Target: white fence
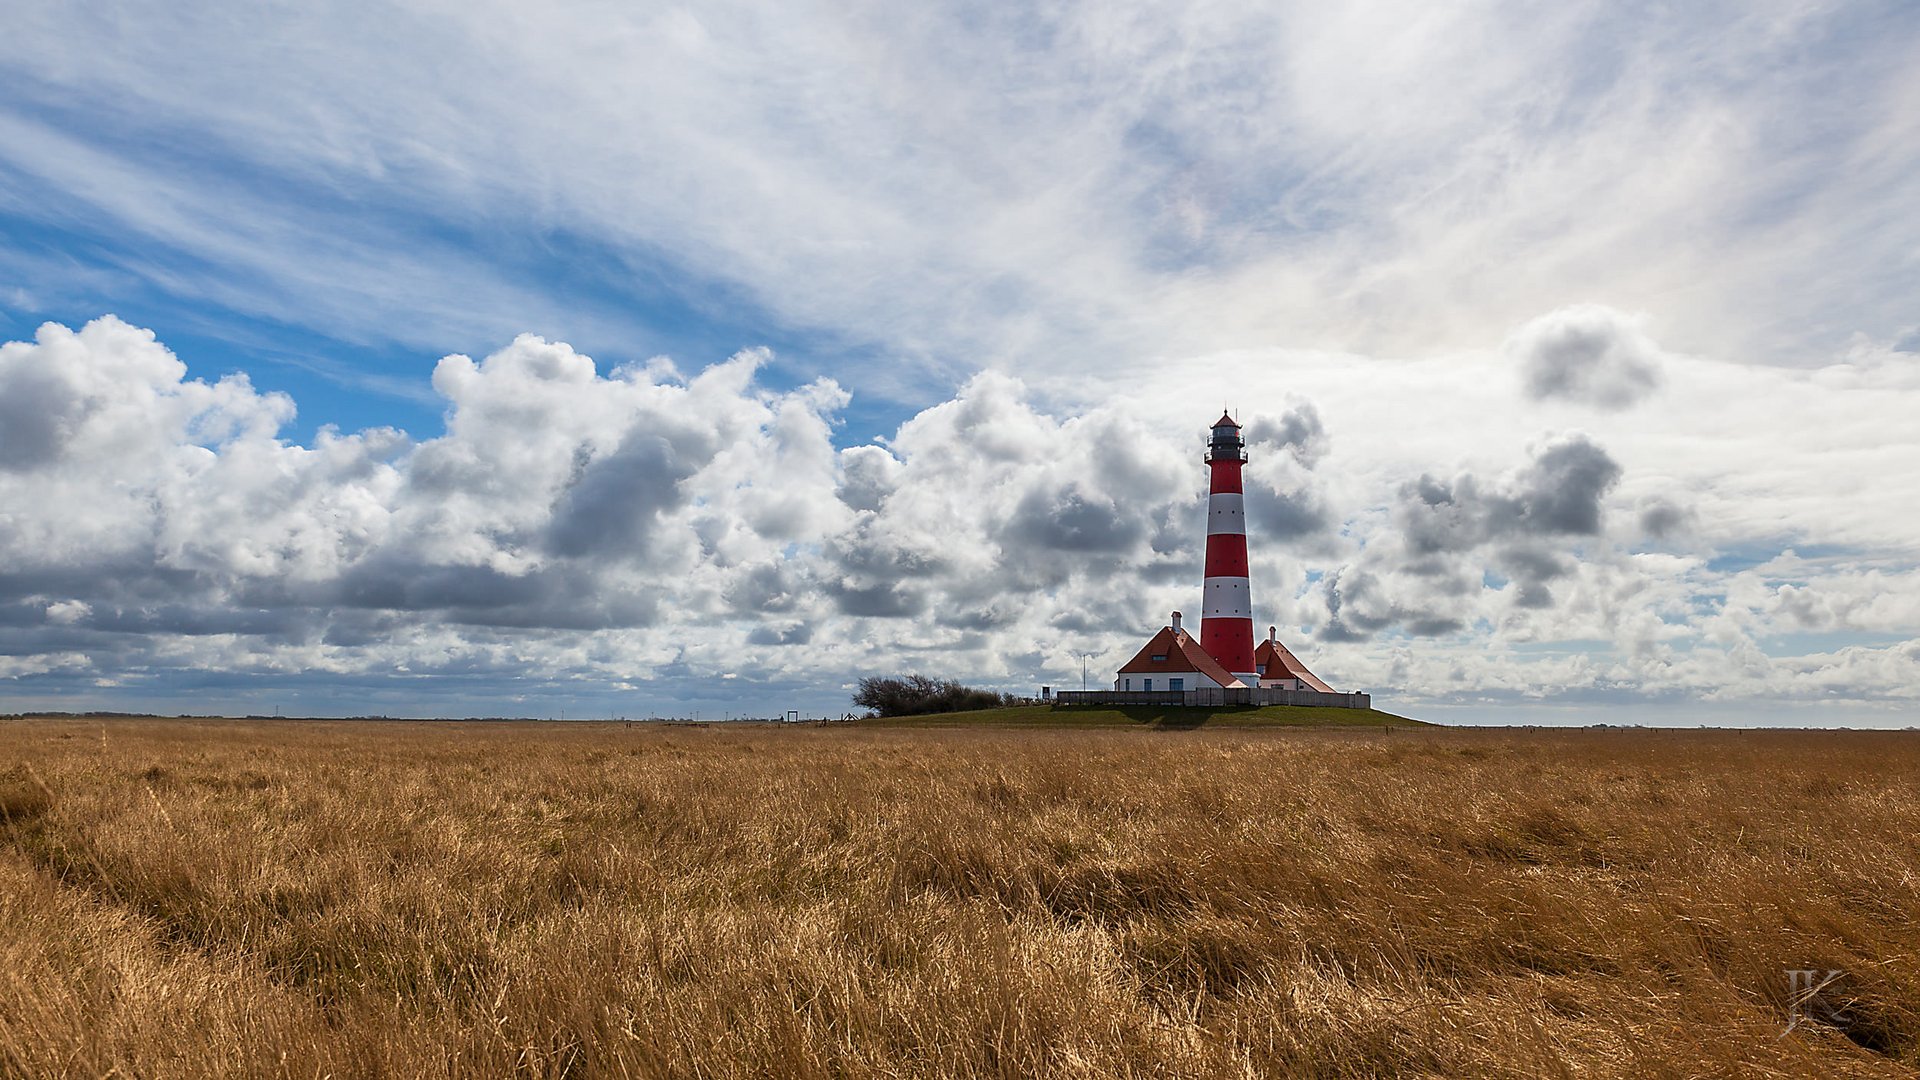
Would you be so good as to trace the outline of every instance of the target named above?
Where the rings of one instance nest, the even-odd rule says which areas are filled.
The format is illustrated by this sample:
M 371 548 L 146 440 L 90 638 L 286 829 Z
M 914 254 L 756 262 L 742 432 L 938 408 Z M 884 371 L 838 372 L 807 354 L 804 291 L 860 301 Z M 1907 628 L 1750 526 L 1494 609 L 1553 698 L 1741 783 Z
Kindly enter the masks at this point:
M 1244 688 L 1209 688 L 1178 691 L 1057 691 L 1052 698 L 1058 705 L 1150 705 L 1198 707 L 1287 705 L 1371 709 L 1370 695 L 1363 693 L 1330 693 L 1306 690 Z

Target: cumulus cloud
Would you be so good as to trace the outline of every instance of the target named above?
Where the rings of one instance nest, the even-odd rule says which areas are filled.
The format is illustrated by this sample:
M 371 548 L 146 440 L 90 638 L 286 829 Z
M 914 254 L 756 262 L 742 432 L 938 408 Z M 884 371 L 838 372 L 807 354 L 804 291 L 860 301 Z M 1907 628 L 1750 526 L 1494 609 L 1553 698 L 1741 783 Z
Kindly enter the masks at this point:
M 1138 545 L 1146 525 L 1136 514 L 1125 513 L 1111 498 L 1091 497 L 1073 484 L 1059 491 L 1031 490 L 1015 508 L 1004 535 L 1006 546 L 1018 550 L 1030 547 L 1095 556 L 1126 551 Z
M 1469 473 L 1446 482 L 1425 474 L 1401 490 L 1400 521 L 1410 548 L 1418 554 L 1461 551 L 1501 539 L 1596 535 L 1600 532 L 1604 497 L 1621 478 L 1621 468 L 1608 453 L 1584 435 L 1574 434 L 1544 444 L 1527 465 L 1497 485 L 1484 485 Z
M 155 594 L 181 600 L 180 618 L 202 605 L 249 603 L 315 613 L 342 607 L 441 612 L 463 621 L 510 626 L 599 626 L 645 624 L 658 612 L 654 578 L 778 549 L 773 541 L 740 537 L 738 523 L 774 518 L 780 543 L 816 541 L 834 524 L 832 451 L 825 424 L 799 421 L 844 399 L 827 383 L 780 395 L 748 391 L 760 355 L 744 354 L 682 385 L 652 382 L 640 371 L 598 374 L 591 360 L 561 345 L 524 337 L 479 364 L 459 355 L 442 361 L 435 382 L 449 400 L 448 433 L 417 445 L 387 429 L 348 435 L 324 429 L 312 448 L 289 445 L 276 434 L 293 409 L 283 396 L 258 394 L 239 376 L 212 385 L 185 378 L 185 367 L 146 333 L 107 317 L 76 333 L 49 324 L 32 344 L 15 343 L 0 351 L 0 385 L 71 385 L 77 428 L 51 452 L 41 446 L 8 474 L 6 533 L 13 591 L 43 588 L 37 579 L 95 575 L 94 617 L 131 608 L 149 611 Z M 830 507 L 786 512 L 794 499 Z
M 751 349 L 685 377 L 663 363 L 606 370 L 567 345 L 526 336 L 479 360 L 451 355 L 436 370 L 447 426 L 438 436 L 323 430 L 304 447 L 282 436 L 293 404 L 238 377 L 200 381 L 151 335 L 109 317 L 0 347 L 0 401 L 24 386 L 60 423 L 28 427 L 0 482 L 0 677 L 75 692 L 107 679 L 130 693 L 190 677 L 381 689 L 423 675 L 483 697 L 523 684 L 665 687 L 698 698 L 726 671 L 736 693 L 811 693 L 868 672 L 918 666 L 1003 686 L 1062 680 L 1089 654 L 1108 669 L 1197 591 L 1206 474 L 1198 459 L 1205 411 L 1123 401 L 1063 410 L 1008 375 L 980 374 L 876 443 L 837 448 L 833 425 L 849 394 L 828 380 L 775 391 L 760 382 L 767 355 Z M 1860 698 L 1893 697 L 1920 609 L 1920 563 L 1887 546 L 1727 560 L 1722 520 L 1662 493 L 1709 488 L 1660 474 L 1649 487 L 1610 440 L 1572 432 L 1474 455 L 1449 472 L 1396 465 L 1370 416 L 1394 404 L 1377 394 L 1353 423 L 1302 397 L 1247 412 L 1255 600 L 1328 678 L 1430 699 L 1475 692 L 1810 693 L 1853 677 Z M 1809 378 L 1808 407 L 1841 394 L 1842 407 L 1910 392 L 1868 358 Z M 1781 653 L 1781 635 L 1870 635 L 1795 657 Z M 1598 641 L 1577 656 L 1519 653 L 1520 645 Z
M 1327 617 L 1321 636 L 1326 640 L 1336 642 L 1361 642 L 1384 630 L 1400 625 L 1414 637 L 1435 637 L 1459 632 L 1465 625 L 1463 620 L 1428 605 L 1424 598 L 1394 595 L 1383 577 L 1363 567 L 1341 567 L 1327 577 L 1324 588 Z M 1458 595 L 1466 590 L 1457 584 L 1437 590 Z
M 748 635 L 748 643 L 753 645 L 772 646 L 804 645 L 810 642 L 812 637 L 812 627 L 806 623 L 782 627 L 771 625 L 763 625 L 754 628 Z
M 1519 365 L 1526 393 L 1536 400 L 1558 399 L 1609 409 L 1621 409 L 1640 402 L 1660 386 L 1659 349 L 1631 317 L 1601 305 L 1585 304 L 1560 309 L 1527 322 L 1509 338 L 1506 347 L 1509 356 Z
M 836 494 L 842 502 L 855 511 L 878 511 L 885 497 L 896 487 L 901 464 L 881 446 L 857 446 L 843 451 L 840 456 L 841 482 Z
M 74 600 L 62 600 L 49 603 L 46 608 L 46 618 L 49 623 L 60 625 L 71 625 L 86 619 L 91 613 L 91 606 L 84 601 Z
M 1264 416 L 1256 417 L 1247 425 L 1245 436 L 1250 446 L 1275 451 L 1285 451 L 1303 466 L 1310 469 L 1317 464 L 1326 451 L 1327 439 L 1325 428 L 1318 411 L 1311 402 L 1295 401 L 1287 411 L 1278 417 Z
M 1583 434 L 1571 434 L 1535 447 L 1527 464 L 1489 483 L 1468 471 L 1446 480 L 1427 474 L 1401 486 L 1393 513 L 1394 531 L 1324 581 L 1322 589 L 1328 615 L 1328 633 L 1337 640 L 1360 640 L 1397 625 L 1420 638 L 1462 631 L 1473 616 L 1491 617 L 1484 595 L 1489 590 L 1509 598 L 1511 610 L 1545 610 L 1554 606 L 1553 583 L 1572 574 L 1575 562 L 1565 545 L 1602 534 L 1606 496 L 1618 484 L 1623 470 L 1606 451 Z
M 1690 527 L 1695 519 L 1695 514 L 1692 509 L 1664 496 L 1652 496 L 1642 500 L 1638 508 L 1638 522 L 1641 533 L 1657 541 L 1681 534 Z
M 1196 451 L 1121 407 L 1053 417 L 1013 378 L 982 374 L 878 444 L 835 448 L 832 417 L 848 396 L 827 380 L 780 392 L 757 384 L 766 353 L 750 350 L 684 379 L 666 364 L 606 371 L 567 345 L 525 335 L 485 358 L 446 357 L 433 382 L 447 403 L 445 433 L 418 441 L 388 429 L 346 434 L 325 428 L 309 447 L 282 438 L 292 402 L 254 391 L 243 377 L 203 383 L 150 335 L 108 316 L 76 332 L 52 325 L 0 352 L 0 396 L 55 386 L 64 427 L 30 430 L 1 482 L 0 650 L 82 652 L 101 671 L 180 664 L 237 672 L 428 673 L 467 677 L 522 667 L 668 678 L 733 667 L 728 648 L 768 648 L 851 674 L 877 659 L 940 646 L 977 674 L 1004 677 L 1011 656 L 1064 664 L 1077 646 L 1060 637 L 1069 624 L 1101 651 L 1144 599 L 1113 583 L 1144 580 L 1146 609 L 1172 608 L 1195 576 L 1203 478 Z M 1309 456 L 1310 409 L 1288 414 L 1302 456 Z
M 1277 416 L 1269 414 L 1250 418 L 1245 430 L 1251 460 L 1244 479 L 1246 507 L 1251 530 L 1262 537 L 1317 550 L 1321 545 L 1311 542 L 1336 524 L 1323 484 L 1313 471 L 1329 450 L 1330 442 L 1319 412 L 1311 401 L 1293 400 L 1285 411 Z

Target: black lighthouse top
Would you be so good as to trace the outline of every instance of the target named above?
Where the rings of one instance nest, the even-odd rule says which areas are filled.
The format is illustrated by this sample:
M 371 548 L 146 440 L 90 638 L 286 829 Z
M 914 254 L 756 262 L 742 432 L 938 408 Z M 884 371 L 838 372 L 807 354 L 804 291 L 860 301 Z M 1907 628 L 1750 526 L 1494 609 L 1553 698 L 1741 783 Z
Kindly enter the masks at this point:
M 1209 463 L 1217 460 L 1246 461 L 1245 443 L 1240 434 L 1240 426 L 1223 409 L 1223 415 L 1212 427 L 1210 444 L 1203 460 Z

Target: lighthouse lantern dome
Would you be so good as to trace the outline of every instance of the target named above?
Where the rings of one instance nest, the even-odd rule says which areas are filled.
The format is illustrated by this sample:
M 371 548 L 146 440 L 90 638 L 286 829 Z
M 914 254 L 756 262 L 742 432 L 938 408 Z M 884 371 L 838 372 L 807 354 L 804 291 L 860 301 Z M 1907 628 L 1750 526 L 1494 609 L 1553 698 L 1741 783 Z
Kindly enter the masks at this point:
M 1242 427 L 1223 411 L 1222 417 L 1212 426 L 1210 443 L 1203 460 L 1209 463 L 1216 461 L 1246 461 L 1245 442 L 1240 433 Z

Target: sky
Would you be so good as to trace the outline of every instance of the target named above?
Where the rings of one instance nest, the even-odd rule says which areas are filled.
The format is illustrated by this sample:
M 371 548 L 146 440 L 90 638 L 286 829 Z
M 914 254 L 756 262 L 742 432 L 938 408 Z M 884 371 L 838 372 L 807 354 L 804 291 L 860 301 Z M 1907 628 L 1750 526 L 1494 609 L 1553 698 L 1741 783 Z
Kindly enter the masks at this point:
M 1206 428 L 1225 406 L 1246 425 L 1254 613 L 1321 676 L 1390 710 L 1443 722 L 1920 725 L 1920 65 L 1920 9 L 1909 3 L 806 4 L 155 4 L 14 0 L 0 21 L 0 708 L 421 716 L 841 715 L 863 675 L 919 673 L 1016 691 L 1100 684 L 1201 588 Z

